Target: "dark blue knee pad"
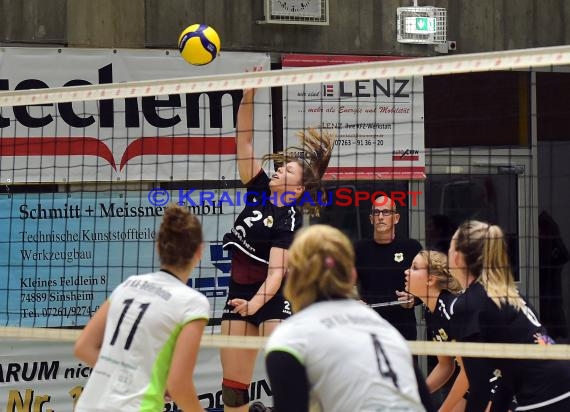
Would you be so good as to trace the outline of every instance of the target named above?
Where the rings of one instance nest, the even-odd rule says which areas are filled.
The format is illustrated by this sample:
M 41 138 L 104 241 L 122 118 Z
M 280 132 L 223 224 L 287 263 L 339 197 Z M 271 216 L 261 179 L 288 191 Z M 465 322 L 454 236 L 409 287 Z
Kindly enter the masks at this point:
M 222 386 L 222 398 L 224 405 L 231 407 L 238 407 L 249 404 L 249 393 L 248 389 L 249 385 L 241 383 L 230 381 L 224 379 Z

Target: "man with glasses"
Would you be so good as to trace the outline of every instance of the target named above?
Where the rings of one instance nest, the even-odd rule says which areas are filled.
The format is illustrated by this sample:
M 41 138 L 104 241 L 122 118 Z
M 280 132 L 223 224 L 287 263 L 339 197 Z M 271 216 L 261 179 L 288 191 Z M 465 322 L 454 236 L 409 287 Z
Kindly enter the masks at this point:
M 395 239 L 395 228 L 401 218 L 393 200 L 385 196 L 379 196 L 373 201 L 370 217 L 370 221 L 373 227 L 373 239 L 367 239 L 357 242 L 355 246 L 359 291 L 362 300 L 373 307 L 382 317 L 388 321 L 408 340 L 416 340 L 417 336 L 416 321 L 413 298 L 405 293 L 405 276 L 404 271 L 410 267 L 414 257 L 423 248 L 417 240 L 411 239 Z M 409 297 L 409 300 L 403 299 L 403 303 L 398 303 L 398 297 Z

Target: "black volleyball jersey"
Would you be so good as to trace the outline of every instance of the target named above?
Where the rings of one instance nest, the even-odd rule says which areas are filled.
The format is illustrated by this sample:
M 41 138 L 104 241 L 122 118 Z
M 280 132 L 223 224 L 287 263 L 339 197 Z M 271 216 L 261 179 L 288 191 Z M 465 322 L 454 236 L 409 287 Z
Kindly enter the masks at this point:
M 450 309 L 457 296 L 447 290 L 442 290 L 438 297 L 435 309 L 433 313 L 428 309 L 425 310 L 425 316 L 428 338 L 434 341 L 439 341 L 443 342 L 451 340 L 449 335 L 450 333 L 450 321 L 451 317 L 450 313 Z
M 237 218 L 230 232 L 226 233 L 223 239 L 223 249 L 231 249 L 235 252 L 240 252 L 260 263 L 268 264 L 270 251 L 273 246 L 287 250 L 292 243 L 295 231 L 301 227 L 303 218 L 300 210 L 293 206 L 275 206 L 270 199 L 278 195 L 270 193 L 269 185 L 270 179 L 262 169 L 246 186 L 247 190 L 246 205 Z
M 500 308 L 489 298 L 482 284 L 476 282 L 467 288 L 463 294 L 458 296 L 450 308 L 453 337 L 460 341 L 486 342 L 491 343 L 550 344 L 554 343 L 540 323 L 536 315 L 530 306 L 526 305 L 520 310 L 503 303 Z M 501 377 L 501 390 L 508 390 L 515 394 L 518 404 L 517 411 L 531 410 L 557 402 L 570 396 L 570 361 L 550 360 L 503 359 L 481 359 L 488 363 L 492 370 L 499 370 Z M 481 362 L 474 358 L 464 358 L 465 367 L 470 383 L 470 394 L 473 388 L 479 384 L 489 388 L 489 371 L 481 368 Z M 484 376 L 476 371 L 483 371 Z

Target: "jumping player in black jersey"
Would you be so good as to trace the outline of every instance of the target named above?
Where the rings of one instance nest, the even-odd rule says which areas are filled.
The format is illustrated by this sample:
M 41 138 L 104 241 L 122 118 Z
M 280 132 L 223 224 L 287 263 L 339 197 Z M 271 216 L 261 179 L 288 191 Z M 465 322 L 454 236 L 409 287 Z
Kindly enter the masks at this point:
M 461 225 L 452 238 L 448 259 L 451 272 L 466 290 L 458 296 L 450 310 L 453 335 L 460 341 L 503 343 L 524 343 L 549 344 L 554 342 L 546 334 L 535 314 L 519 294 L 510 268 L 504 234 L 498 226 L 476 221 L 467 221 Z M 543 412 L 570 411 L 570 360 L 486 359 L 463 358 L 465 369 L 469 382 L 469 393 L 466 411 L 482 411 L 487 407 L 488 401 L 492 399 L 491 411 L 506 411 L 513 393 L 518 403 L 515 411 L 538 411 Z M 500 371 L 501 378 L 500 401 L 490 397 L 491 385 L 489 377 L 494 371 Z
M 457 295 L 461 290 L 461 286 L 448 270 L 447 257 L 443 253 L 436 251 L 421 250 L 414 258 L 411 267 L 405 271 L 406 278 L 406 290 L 423 302 L 426 308 L 425 316 L 428 338 L 435 341 L 449 341 L 450 318 L 449 311 Z M 433 393 L 440 389 L 453 375 L 455 370 L 455 360 L 449 356 L 437 356 L 438 362 L 426 379 L 428 390 Z M 462 368 L 440 409 L 439 412 L 458 412 L 464 410 L 465 399 L 463 397 L 467 390 L 469 384 Z
M 224 248 L 231 250 L 232 262 L 228 301 L 222 316 L 222 334 L 244 336 L 268 336 L 280 321 L 291 315 L 291 306 L 282 295 L 282 283 L 287 262 L 287 250 L 292 242 L 295 231 L 301 227 L 303 209 L 312 214 L 318 214 L 318 206 L 322 204 L 321 179 L 327 167 L 334 145 L 334 139 L 331 135 L 318 133 L 314 128 L 298 132 L 300 147 L 291 147 L 282 152 L 267 155 L 260 159 L 264 162 L 272 161 L 280 167 L 269 177 L 262 168 L 262 162 L 256 158 L 253 148 L 253 102 L 255 91 L 249 88 L 245 92 L 238 112 L 237 135 L 237 161 L 241 181 L 246 185 L 249 193 L 247 205 L 237 218 L 230 232 L 224 236 Z M 257 351 L 231 348 L 222 348 L 221 355 L 223 373 L 222 392 L 225 411 L 244 412 L 248 410 L 248 388 L 251 381 L 257 355 Z

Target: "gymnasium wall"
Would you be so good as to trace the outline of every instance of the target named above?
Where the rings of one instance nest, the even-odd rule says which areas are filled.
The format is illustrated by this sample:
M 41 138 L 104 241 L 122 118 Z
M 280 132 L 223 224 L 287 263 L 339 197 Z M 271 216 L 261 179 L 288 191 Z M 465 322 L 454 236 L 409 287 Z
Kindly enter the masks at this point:
M 419 56 L 436 54 L 431 46 L 402 45 L 396 42 L 396 7 L 413 5 L 413 0 L 330 0 L 330 26 L 312 26 L 256 24 L 263 16 L 263 0 L 89 0 L 3 0 L 0 4 L 0 45 L 46 44 L 91 47 L 139 48 L 147 47 L 174 48 L 179 31 L 188 24 L 195 22 L 205 22 L 215 27 L 221 36 L 224 50 L 284 52 L 338 53 Z M 417 5 L 443 7 L 448 9 L 448 39 L 457 41 L 457 53 L 465 53 L 570 44 L 570 27 L 563 22 L 570 21 L 570 2 L 563 0 L 419 0 Z

